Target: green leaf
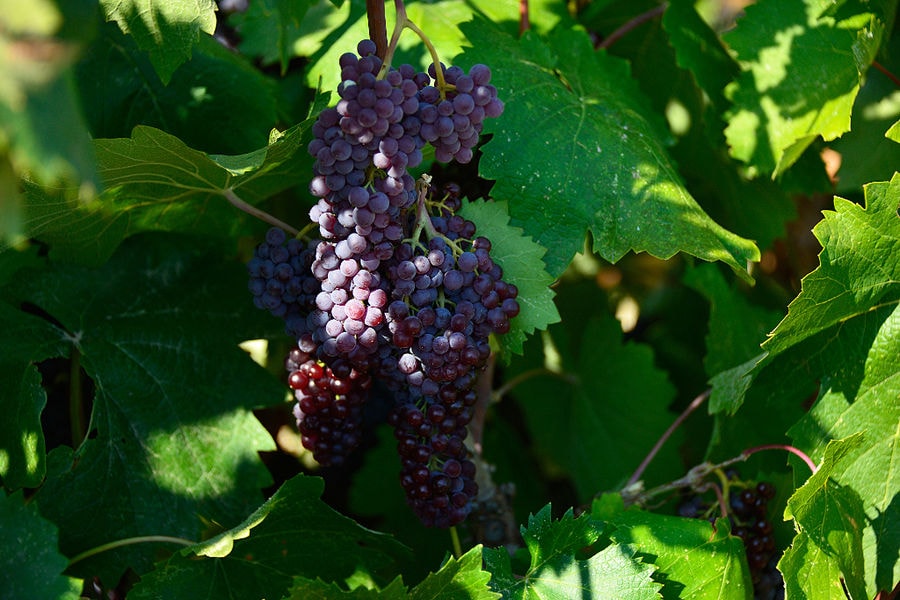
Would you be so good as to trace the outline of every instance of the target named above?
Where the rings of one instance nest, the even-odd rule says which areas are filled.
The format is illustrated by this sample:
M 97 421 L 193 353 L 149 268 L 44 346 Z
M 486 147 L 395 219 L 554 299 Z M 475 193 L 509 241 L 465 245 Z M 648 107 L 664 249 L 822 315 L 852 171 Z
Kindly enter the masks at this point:
M 733 156 L 747 163 L 757 171 L 777 175 L 783 173 L 818 136 L 830 141 L 849 130 L 851 110 L 863 77 L 881 43 L 885 23 L 876 16 L 861 9 L 853 14 L 845 14 L 839 19 L 821 14 L 831 3 L 826 0 L 805 0 L 801 2 L 784 2 L 780 0 L 765 0 L 750 6 L 736 28 L 724 37 L 736 54 L 745 73 L 726 91 L 734 105 L 726 132 Z
M 852 129 L 828 146 L 840 155 L 840 166 L 836 177 L 835 190 L 836 194 L 860 194 L 865 184 L 875 181 L 889 181 L 900 164 L 900 147 L 885 133 L 900 116 L 900 95 L 896 95 L 897 85 L 887 77 L 873 69 L 868 74 L 854 104 L 851 120 Z M 878 60 L 886 70 L 896 73 L 900 68 L 900 40 L 892 38 Z
M 216 5 L 214 0 L 175 0 L 162 3 L 151 0 L 101 0 L 100 4 L 107 20 L 116 22 L 122 31 L 133 36 L 139 48 L 147 53 L 163 83 L 167 84 L 175 70 L 190 58 L 192 50 L 199 40 L 201 32 L 211 35 L 215 32 L 216 21 L 215 17 Z
M 57 551 L 57 529 L 53 524 L 41 517 L 33 503 L 25 505 L 21 491 L 10 495 L 0 494 L 0 529 L 4 534 L 0 540 L 0 596 L 7 598 L 42 598 L 64 600 L 79 598 L 82 585 L 80 581 L 62 575 L 68 564 L 67 559 Z
M 622 600 L 655 599 L 660 597 L 657 591 L 661 586 L 650 578 L 654 568 L 640 561 L 623 548 L 611 546 L 587 559 L 578 559 L 575 554 L 596 541 L 602 530 L 602 524 L 592 519 L 588 513 L 574 519 L 571 508 L 557 522 L 551 519 L 549 504 L 529 519 L 528 525 L 522 527 L 521 533 L 531 558 L 529 569 L 519 578 L 513 577 L 509 555 L 505 549 L 484 549 L 487 568 L 494 574 L 490 587 L 507 599 L 564 599 L 580 597 L 614 598 Z
M 48 322 L 10 307 L 4 302 L 0 302 L 0 356 L 0 409 L 6 417 L 0 421 L 0 478 L 7 489 L 13 490 L 25 487 L 38 487 L 46 474 L 45 440 L 40 418 L 47 401 L 47 395 L 41 384 L 41 377 L 34 363 L 50 358 L 64 356 L 68 353 L 60 331 Z
M 675 51 L 678 65 L 692 73 L 698 84 L 707 94 L 715 105 L 720 108 L 725 106 L 724 88 L 739 74 L 740 68 L 724 47 L 721 40 L 697 12 L 693 2 L 672 2 L 667 6 L 662 18 L 662 24 L 668 34 L 670 42 Z
M 487 585 L 491 578 L 491 574 L 482 570 L 482 547 L 478 544 L 457 560 L 451 556 L 444 565 L 435 573 L 431 573 L 419 584 L 411 590 L 409 596 L 410 600 L 483 600 L 493 600 L 501 597 L 499 593 L 492 592 Z
M 789 498 L 785 516 L 794 518 L 801 530 L 811 542 L 823 550 L 826 556 L 824 560 L 832 560 L 838 567 L 852 599 L 862 599 L 872 597 L 866 591 L 863 573 L 864 567 L 862 543 L 865 515 L 861 499 L 853 489 L 839 484 L 830 478 L 832 474 L 861 444 L 863 435 L 857 434 L 843 440 L 830 442 L 825 451 L 825 456 L 817 472 Z
M 531 378 L 512 392 L 523 406 L 530 432 L 539 451 L 571 475 L 580 498 L 589 498 L 599 491 L 611 489 L 625 480 L 672 421 L 667 408 L 674 396 L 674 389 L 664 374 L 655 367 L 651 348 L 634 343 L 623 344 L 620 323 L 612 318 L 571 321 L 581 337 L 570 345 L 565 345 L 565 315 L 562 324 L 551 327 L 548 333 L 561 359 L 561 373 L 556 376 L 544 376 Z M 673 448 L 678 446 L 675 441 L 656 458 L 647 475 L 652 478 L 679 464 Z M 538 351 L 524 354 L 531 358 L 516 369 L 517 374 L 544 367 L 534 359 L 541 360 Z
M 705 599 L 746 599 L 752 596 L 753 589 L 742 540 L 730 535 L 727 520 L 718 520 L 714 529 L 711 524 L 703 520 L 655 514 L 637 510 L 628 510 L 617 515 L 611 523 L 617 528 L 610 534 L 613 541 L 627 548 L 637 556 L 656 567 L 656 579 L 663 583 L 662 598 Z
M 835 211 L 825 211 L 823 220 L 812 230 L 824 248 L 819 256 L 820 266 L 803 279 L 801 293 L 789 305 L 787 315 L 763 346 L 773 356 L 820 332 L 839 328 L 853 318 L 863 317 L 875 307 L 900 304 L 900 220 L 896 211 L 900 203 L 900 175 L 895 175 L 890 183 L 869 184 L 866 188 L 866 207 L 835 197 Z
M 60 526 L 60 547 L 68 557 L 116 539 L 159 534 L 197 540 L 207 523 L 232 524 L 247 514 L 271 479 L 257 452 L 275 448 L 271 438 L 250 409 L 283 402 L 283 387 L 236 345 L 260 330 L 262 312 L 254 309 L 245 292 L 246 271 L 242 265 L 225 262 L 221 253 L 184 236 L 156 234 L 130 238 L 101 269 L 58 264 L 21 280 L 20 294 L 65 328 L 58 336 L 80 359 L 95 388 L 89 433 L 76 451 L 63 445 L 49 454 L 47 479 L 36 496 L 43 515 Z M 82 575 L 99 575 L 107 584 L 114 583 L 128 565 L 140 573 L 148 570 L 159 545 L 132 545 L 82 561 L 73 569 Z
M 722 229 L 705 214 L 683 185 L 663 146 L 663 124 L 648 119 L 642 111 L 646 103 L 630 76 L 627 63 L 602 53 L 593 53 L 588 36 L 583 31 L 561 28 L 553 31 L 545 41 L 529 31 L 518 41 L 479 20 L 463 27 L 471 44 L 483 50 L 477 56 L 492 67 L 495 83 L 506 106 L 502 116 L 485 124 L 485 131 L 494 137 L 484 146 L 480 166 L 483 176 L 497 181 L 491 193 L 498 199 L 509 201 L 512 221 L 548 250 L 545 260 L 550 275 L 559 276 L 583 245 L 587 230 L 593 235 L 594 250 L 607 261 L 616 262 L 628 251 L 646 252 L 665 259 L 682 250 L 705 260 L 722 260 L 740 272 L 760 255 L 754 244 Z
M 796 536 L 790 547 L 786 549 L 778 563 L 778 568 L 783 576 L 787 598 L 814 598 L 818 600 L 846 600 L 847 596 L 840 581 L 841 573 L 834 561 L 818 546 L 811 542 L 808 535 L 802 532 Z
M 295 54 L 294 46 L 301 35 L 301 25 L 312 4 L 316 4 L 311 0 L 264 0 L 248 4 L 246 11 L 235 14 L 234 23 L 241 36 L 240 49 L 244 54 L 261 57 L 263 64 L 280 63 L 282 76 L 287 69 L 288 63 Z
M 237 154 L 256 149 L 266 144 L 269 132 L 277 121 L 277 88 L 275 82 L 261 72 L 246 58 L 205 35 L 194 49 L 190 60 L 179 67 L 166 84 L 160 79 L 146 55 L 137 48 L 132 38 L 123 34 L 114 24 L 106 24 L 75 69 L 82 107 L 94 139 L 129 137 L 135 126 L 142 125 L 155 127 L 179 138 L 189 146 L 207 152 Z
M 703 295 L 710 303 L 709 329 L 706 337 L 707 353 L 704 362 L 707 374 L 712 376 L 749 360 L 760 352 L 760 345 L 782 316 L 781 314 L 750 303 L 738 289 L 736 284 L 729 284 L 715 265 L 701 264 L 688 270 L 684 277 L 685 284 Z
M 289 591 L 294 577 L 317 578 L 330 582 L 340 582 L 357 572 L 387 583 L 395 574 L 398 561 L 408 555 L 407 549 L 388 536 L 368 530 L 332 509 L 320 500 L 324 485 L 322 479 L 298 475 L 284 483 L 275 494 L 239 525 L 205 542 L 182 550 L 142 577 L 129 596 L 136 599 L 158 598 L 176 589 L 179 595 L 198 599 L 280 598 Z
M 509 226 L 508 204 L 504 202 L 466 202 L 458 214 L 475 223 L 478 235 L 486 236 L 492 242 L 491 255 L 493 260 L 503 268 L 504 280 L 517 286 L 519 291 L 518 300 L 521 310 L 520 314 L 511 321 L 511 327 L 508 333 L 500 337 L 500 344 L 504 352 L 522 354 L 525 338 L 538 329 L 545 329 L 550 324 L 559 321 L 559 314 L 553 302 L 554 293 L 550 286 L 554 280 L 543 267 L 542 257 L 547 251 L 525 235 L 520 228 Z
M 154 128 L 142 126 L 136 127 L 130 139 L 97 140 L 95 144 L 100 172 L 108 188 L 104 194 L 87 204 L 62 192 L 60 197 L 47 199 L 43 190 L 32 188 L 26 206 L 26 221 L 30 234 L 51 243 L 53 255 L 94 265 L 105 260 L 126 236 L 145 230 L 189 231 L 221 236 L 236 231 L 244 221 L 232 203 L 241 200 L 253 204 L 308 177 L 297 170 L 293 160 L 305 147 L 305 136 L 311 123 L 307 121 L 277 136 L 269 145 L 254 152 L 234 157 L 211 156 L 188 147 L 176 137 Z

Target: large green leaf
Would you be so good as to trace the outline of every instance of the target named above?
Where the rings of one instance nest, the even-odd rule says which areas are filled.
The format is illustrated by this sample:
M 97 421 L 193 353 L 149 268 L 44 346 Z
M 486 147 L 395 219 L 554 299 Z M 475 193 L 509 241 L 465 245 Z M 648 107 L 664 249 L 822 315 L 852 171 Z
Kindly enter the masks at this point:
M 209 524 L 227 525 L 239 521 L 261 498 L 261 489 L 272 481 L 257 453 L 275 446 L 250 409 L 283 401 L 283 387 L 236 345 L 266 328 L 245 293 L 246 273 L 241 265 L 225 262 L 221 253 L 184 236 L 156 234 L 132 237 L 101 269 L 58 264 L 21 280 L 19 292 L 61 325 L 60 340 L 81 356 L 81 364 L 96 389 L 87 437 L 76 450 L 63 445 L 49 454 L 46 480 L 36 497 L 42 513 L 60 527 L 60 547 L 68 557 L 116 539 L 160 534 L 197 540 Z M 99 576 L 112 585 L 128 565 L 140 572 L 148 570 L 159 545 L 131 545 L 77 563 L 75 573 Z
M 298 153 L 303 151 L 310 122 L 304 122 L 275 137 L 270 144 L 256 151 L 238 156 L 212 156 L 186 146 L 180 139 L 155 128 L 140 126 L 135 128 L 131 138 L 95 141 L 99 169 L 108 191 L 87 205 L 63 191 L 51 197 L 46 189 L 31 188 L 26 210 L 26 223 L 30 234 L 53 244 L 51 252 L 65 259 L 96 264 L 106 259 L 126 236 L 143 230 L 173 230 L 221 235 L 234 232 L 244 224 L 246 215 L 230 204 L 228 199 L 255 203 L 308 177 L 308 173 L 299 172 L 293 162 Z
M 727 91 L 734 105 L 726 132 L 733 156 L 749 164 L 755 171 L 777 175 L 790 167 L 810 144 L 820 136 L 826 140 L 834 139 L 850 129 L 851 110 L 862 80 L 881 43 L 885 25 L 884 16 L 872 14 L 868 4 L 854 3 L 856 10 L 842 11 L 841 17 L 823 16 L 824 10 L 833 4 L 830 0 L 763 0 L 749 7 L 736 28 L 724 37 L 735 53 L 745 72 Z
M 570 327 L 577 329 L 576 339 L 567 341 L 567 313 L 563 313 L 563 323 L 550 327 L 547 334 L 560 361 L 561 375 L 534 377 L 511 392 L 523 406 L 530 433 L 543 458 L 548 459 L 571 475 L 580 497 L 586 499 L 600 491 L 611 489 L 624 481 L 671 422 L 668 406 L 674 397 L 674 389 L 663 372 L 656 369 L 651 348 L 635 343 L 623 343 L 620 323 L 609 315 L 602 319 L 587 319 L 582 315 L 574 315 Z M 646 476 L 652 479 L 669 468 L 680 468 L 674 450 L 678 442 L 673 440 L 654 461 Z M 540 347 L 525 352 L 527 361 L 514 364 L 517 374 L 543 368 Z M 541 342 L 535 338 L 535 347 Z
M 715 530 L 708 521 L 655 514 L 631 509 L 615 516 L 611 522 L 616 528 L 610 536 L 617 543 L 623 545 L 657 569 L 658 579 L 663 582 L 662 597 L 676 599 L 744 600 L 753 592 L 743 544 L 740 539 L 729 535 L 727 521 L 718 520 Z
M 22 493 L 18 492 L 9 496 L 0 492 L 0 531 L 4 532 L 0 539 L 0 598 L 42 598 L 58 600 L 75 600 L 80 597 L 81 582 L 61 575 L 68 562 L 57 550 L 57 529 L 53 524 L 41 517 L 33 503 L 26 506 L 23 500 Z
M 116 22 L 122 31 L 133 36 L 139 48 L 148 53 L 161 80 L 168 83 L 174 71 L 183 63 L 190 59 L 192 50 L 202 33 L 213 35 L 216 23 L 215 15 L 216 5 L 214 0 L 170 0 L 166 2 L 156 2 L 152 0 L 101 0 L 100 4 L 107 20 Z
M 158 565 L 151 573 L 144 575 L 128 597 L 138 599 L 165 597 L 176 589 L 180 597 L 214 600 L 237 600 L 251 598 L 281 598 L 288 592 L 294 577 L 319 578 L 328 582 L 341 582 L 354 575 L 364 574 L 377 581 L 389 582 L 396 572 L 398 560 L 408 557 L 408 550 L 390 537 L 368 530 L 332 509 L 320 500 L 324 485 L 321 479 L 299 475 L 285 482 L 273 496 L 237 526 L 207 541 L 185 549 Z
M 553 521 L 549 505 L 529 518 L 527 526 L 521 528 L 522 536 L 530 556 L 530 564 L 526 572 L 518 576 L 513 573 L 509 555 L 504 548 L 484 550 L 486 567 L 492 572 L 491 587 L 506 599 L 562 600 L 581 597 L 600 598 L 615 598 L 619 600 L 657 599 L 660 585 L 650 579 L 654 568 L 636 558 L 626 548 L 613 545 L 586 559 L 580 559 L 575 555 L 596 541 L 602 530 L 602 525 L 587 513 L 575 519 L 571 509 L 558 521 Z
M 500 594 L 491 591 L 487 585 L 492 575 L 482 569 L 482 546 L 476 546 L 458 559 L 450 558 L 437 572 L 429 574 L 422 582 L 412 589 L 409 596 L 410 600 L 439 600 L 443 599 L 454 600 L 493 600 L 500 598 Z
M 484 147 L 480 167 L 483 175 L 497 181 L 491 194 L 510 203 L 512 222 L 549 250 L 544 260 L 551 275 L 558 276 L 583 247 L 586 231 L 592 233 L 595 252 L 610 261 L 616 261 L 629 251 L 644 251 L 665 259 L 681 251 L 709 260 L 721 260 L 741 272 L 760 255 L 754 244 L 721 228 L 706 215 L 684 187 L 664 147 L 663 124 L 649 120 L 642 108 L 647 104 L 631 79 L 627 62 L 591 50 L 589 37 L 580 30 L 558 28 L 544 40 L 528 31 L 519 41 L 478 20 L 463 27 L 468 39 L 479 51 L 477 58 L 490 65 L 505 109 L 502 116 L 485 124 L 485 131 L 494 135 Z
M 501 348 L 506 352 L 521 353 L 524 340 L 537 329 L 544 329 L 551 323 L 559 321 L 559 314 L 553 302 L 554 293 L 550 286 L 554 279 L 543 269 L 542 257 L 547 251 L 522 233 L 521 229 L 509 225 L 508 206 L 506 202 L 470 202 L 464 204 L 459 214 L 477 225 L 477 234 L 489 238 L 492 244 L 491 255 L 494 261 L 503 268 L 505 281 L 515 284 L 519 290 L 518 299 L 521 310 L 520 314 L 512 320 L 510 332 L 500 337 Z

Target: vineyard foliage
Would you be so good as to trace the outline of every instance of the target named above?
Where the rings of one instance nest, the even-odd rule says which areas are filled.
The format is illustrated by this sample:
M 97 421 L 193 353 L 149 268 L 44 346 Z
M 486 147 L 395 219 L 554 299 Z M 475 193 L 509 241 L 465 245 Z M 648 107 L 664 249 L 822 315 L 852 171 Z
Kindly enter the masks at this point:
M 171 0 L 40 0 L 0 10 L 0 411 L 0 598 L 108 598 L 111 589 L 130 598 L 411 599 L 572 598 L 766 598 L 759 573 L 782 578 L 787 599 L 884 598 L 900 584 L 900 49 L 895 0 L 758 0 L 754 3 L 680 0 L 408 0 L 405 9 L 447 65 L 489 65 L 504 112 L 487 121 L 473 162 L 440 164 L 429 151 L 413 174 L 459 184 L 466 199 L 459 213 L 492 241 L 491 256 L 518 290 L 521 309 L 507 334 L 492 337 L 493 356 L 477 385 L 479 402 L 468 440 L 481 495 L 468 519 L 452 531 L 424 527 L 405 503 L 395 439 L 385 420 L 393 396 L 379 388 L 369 401 L 362 445 L 342 467 L 322 468 L 300 444 L 283 364 L 292 343 L 280 320 L 253 306 L 245 266 L 274 218 L 299 230 L 309 223 L 313 159 L 307 151 L 317 114 L 337 102 L 341 55 L 369 36 L 375 2 L 359 0 Z M 723 517 L 718 504 L 762 481 L 775 485 L 767 518 L 772 564 L 758 565 L 736 531 L 750 524 Z M 425 69 L 432 59 L 421 39 L 407 28 L 392 60 Z M 704 510 L 688 517 L 682 505 L 699 496 Z M 396 20 L 394 2 L 385 3 L 388 38 Z

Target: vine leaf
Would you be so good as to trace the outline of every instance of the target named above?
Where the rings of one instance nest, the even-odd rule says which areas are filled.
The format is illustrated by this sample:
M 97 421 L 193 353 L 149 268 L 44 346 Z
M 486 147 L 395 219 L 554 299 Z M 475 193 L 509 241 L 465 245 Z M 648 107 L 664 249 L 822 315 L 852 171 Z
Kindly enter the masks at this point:
M 88 204 L 62 190 L 59 196 L 48 197 L 45 189 L 31 188 L 26 208 L 26 223 L 30 234 L 50 243 L 55 254 L 67 259 L 92 264 L 102 263 L 127 235 L 146 230 L 173 230 L 222 235 L 233 231 L 243 223 L 240 212 L 226 200 L 226 193 L 234 193 L 246 202 L 253 204 L 308 177 L 291 162 L 298 152 L 305 150 L 306 134 L 311 122 L 306 121 L 274 137 L 268 145 L 255 151 L 237 156 L 210 155 L 188 147 L 178 138 L 153 127 L 137 126 L 129 138 L 96 140 L 95 145 L 99 170 L 108 190 Z
M 717 520 L 715 529 L 706 521 L 651 513 L 637 510 L 627 510 L 615 516 L 610 524 L 616 528 L 611 534 L 612 540 L 631 551 L 638 557 L 656 567 L 655 578 L 663 583 L 661 593 L 663 598 L 682 598 L 720 600 L 733 599 L 744 600 L 753 590 L 742 541 L 730 535 L 727 520 Z
M 247 55 L 260 57 L 264 64 L 280 63 L 282 76 L 286 72 L 288 64 L 294 54 L 294 45 L 301 35 L 301 25 L 306 14 L 314 3 L 310 0 L 264 0 L 248 4 L 246 11 L 233 15 L 234 23 L 241 36 L 240 49 Z
M 763 346 L 767 353 L 757 361 L 750 361 L 714 386 L 714 393 L 729 397 L 732 406 L 740 406 L 744 418 L 736 421 L 763 424 L 773 434 L 765 441 L 750 438 L 738 428 L 720 430 L 720 443 L 745 448 L 761 443 L 777 443 L 780 432 L 787 430 L 794 444 L 817 462 L 824 457 L 829 441 L 863 433 L 863 441 L 835 465 L 830 477 L 845 490 L 845 504 L 857 495 L 865 513 L 862 541 L 866 595 L 871 598 L 881 589 L 891 590 L 900 576 L 900 558 L 879 548 L 896 547 L 900 525 L 895 499 L 900 497 L 900 471 L 895 460 L 900 451 L 900 402 L 900 365 L 895 358 L 900 355 L 900 220 L 896 211 L 900 205 L 900 174 L 888 182 L 868 185 L 865 190 L 865 208 L 836 197 L 834 211 L 828 211 L 813 231 L 823 245 L 819 267 L 803 280 L 800 295 L 790 304 L 788 313 Z M 813 541 L 799 543 L 796 555 L 816 553 Z M 803 402 L 818 388 L 818 396 L 810 410 L 803 409 Z M 852 564 L 853 556 L 840 554 L 841 565 Z
M 544 342 L 546 355 L 532 345 L 525 353 L 525 360 L 514 364 L 516 370 L 510 375 L 544 368 L 547 354 L 556 354 L 561 374 L 531 378 L 512 392 L 523 406 L 530 433 L 539 452 L 570 474 L 580 497 L 590 497 L 599 490 L 613 489 L 629 473 L 618 470 L 635 468 L 672 421 L 667 407 L 674 397 L 675 390 L 664 373 L 655 367 L 652 350 L 647 346 L 635 343 L 623 343 L 621 325 L 611 315 L 599 319 L 594 318 L 571 323 L 579 336 L 575 339 L 566 339 L 573 333 L 565 329 L 567 322 L 551 326 L 543 340 L 534 338 L 535 345 Z M 679 460 L 674 450 L 678 446 L 677 437 L 653 460 L 646 474 L 648 479 L 678 468 Z M 635 412 L 635 399 L 640 399 L 641 411 Z M 606 456 L 617 456 L 615 461 L 604 461 Z
M 857 434 L 843 440 L 829 442 L 820 468 L 807 482 L 794 493 L 788 501 L 785 517 L 795 519 L 801 533 L 824 553 L 824 560 L 833 561 L 838 568 L 852 598 L 857 599 L 873 597 L 866 592 L 863 574 L 864 566 L 862 542 L 865 515 L 861 499 L 851 487 L 843 486 L 831 479 L 832 472 L 862 444 L 862 434 Z M 798 586 L 812 592 L 808 582 L 799 581 Z M 784 573 L 785 577 L 794 577 L 794 573 Z
M 16 292 L 59 324 L 58 341 L 81 356 L 80 364 L 95 386 L 89 431 L 77 449 L 61 445 L 48 454 L 46 480 L 35 497 L 42 514 L 60 527 L 60 548 L 68 557 L 121 538 L 154 535 L 198 539 L 208 524 L 237 522 L 262 496 L 260 490 L 272 481 L 257 453 L 275 448 L 272 439 L 252 413 L 253 408 L 283 402 L 283 387 L 236 345 L 269 327 L 244 293 L 246 274 L 243 266 L 225 261 L 221 252 L 186 236 L 158 233 L 132 237 L 101 269 L 60 263 L 19 280 Z M 72 571 L 83 576 L 99 575 L 106 584 L 115 583 L 127 566 L 141 572 L 148 570 L 160 546 L 139 543 L 83 560 Z
M 0 381 L 4 382 L 0 389 L 0 409 L 7 417 L 0 421 L 0 478 L 7 489 L 14 490 L 24 487 L 38 488 L 46 473 L 45 439 L 40 417 L 47 401 L 47 394 L 42 385 L 41 376 L 35 364 L 45 359 L 67 356 L 68 350 L 61 332 L 53 325 L 44 320 L 25 313 L 4 303 L 0 303 L 0 345 L 4 350 L 0 357 Z
M 728 117 L 726 136 L 734 157 L 747 163 L 756 171 L 777 176 L 790 167 L 817 137 L 832 140 L 850 129 L 851 110 L 863 77 L 881 44 L 884 28 L 884 16 L 872 14 L 868 3 L 851 3 L 855 10 L 843 10 L 840 17 L 823 15 L 823 10 L 833 3 L 816 0 L 789 2 L 766 0 L 749 7 L 735 29 L 724 36 L 745 72 L 726 91 L 734 106 Z
M 192 49 L 199 39 L 201 32 L 211 35 L 215 32 L 216 19 L 215 15 L 216 7 L 214 0 L 180 0 L 173 2 L 155 2 L 151 0 L 101 0 L 100 5 L 107 20 L 116 22 L 122 31 L 133 36 L 139 48 L 147 52 L 161 80 L 167 84 L 176 68 L 191 58 Z
M 69 561 L 57 550 L 57 527 L 39 514 L 35 503 L 25 504 L 22 491 L 10 495 L 0 494 L 0 529 L 4 534 L 0 539 L 0 587 L 6 598 L 52 598 L 62 600 L 75 600 L 79 598 L 82 587 L 81 581 L 62 575 Z
M 484 236 L 492 241 L 491 258 L 503 268 L 504 280 L 517 286 L 519 291 L 518 300 L 522 312 L 511 321 L 510 332 L 499 337 L 499 343 L 505 354 L 511 353 L 522 354 L 525 338 L 537 329 L 545 329 L 550 324 L 561 320 L 558 311 L 553 301 L 554 293 L 550 286 L 554 280 L 543 267 L 542 257 L 547 251 L 525 235 L 520 228 L 509 225 L 508 206 L 506 202 L 481 202 L 465 202 L 459 214 L 476 224 L 476 235 Z
M 482 569 L 482 546 L 478 545 L 474 547 L 458 559 L 450 557 L 442 567 L 436 573 L 431 573 L 419 584 L 412 589 L 409 595 L 410 600 L 437 600 L 446 598 L 452 600 L 494 600 L 501 597 L 499 593 L 492 592 L 487 585 L 492 575 Z
M 275 494 L 240 524 L 202 543 L 183 549 L 142 577 L 129 596 L 138 599 L 158 598 L 170 590 L 178 590 L 180 595 L 199 599 L 282 598 L 292 586 L 294 577 L 317 578 L 330 582 L 341 582 L 352 576 L 366 575 L 375 582 L 387 583 L 401 559 L 408 558 L 408 550 L 390 537 L 367 529 L 330 508 L 320 498 L 325 485 L 320 478 L 298 475 L 284 483 Z M 362 594 L 347 597 L 373 597 Z
M 510 556 L 504 548 L 484 550 L 486 566 L 492 574 L 491 587 L 505 598 L 516 599 L 528 599 L 549 598 L 560 599 L 580 597 L 586 593 L 595 597 L 614 598 L 623 600 L 658 599 L 660 585 L 652 580 L 653 567 L 632 556 L 625 548 L 613 545 L 586 559 L 577 558 L 577 554 L 596 541 L 603 529 L 602 523 L 593 519 L 587 513 L 575 519 L 571 508 L 557 521 L 552 521 L 549 504 L 536 514 L 529 517 L 527 526 L 520 528 L 530 559 L 530 565 L 521 578 L 513 574 Z
M 583 31 L 557 28 L 545 40 L 528 31 L 519 41 L 478 19 L 462 27 L 472 45 L 479 49 L 477 58 L 491 65 L 505 110 L 501 117 L 485 123 L 485 131 L 494 137 L 484 146 L 480 166 L 483 176 L 497 181 L 491 193 L 495 198 L 508 201 L 513 224 L 521 227 L 548 251 L 545 260 L 549 274 L 559 276 L 575 254 L 583 249 L 586 231 L 591 231 L 595 252 L 613 263 L 629 251 L 644 251 L 665 259 L 681 251 L 712 261 L 722 260 L 743 274 L 747 261 L 758 260 L 759 252 L 753 243 L 718 227 L 687 192 L 663 146 L 663 125 L 647 118 L 641 111 L 646 102 L 630 77 L 626 62 L 592 50 L 589 38 Z
M 335 599 L 344 600 L 408 600 L 409 592 L 399 576 L 382 589 L 372 589 L 364 587 L 356 587 L 349 591 L 334 583 L 326 582 L 318 578 L 313 580 L 298 577 L 294 579 L 289 595 L 285 596 L 284 600 L 331 600 Z

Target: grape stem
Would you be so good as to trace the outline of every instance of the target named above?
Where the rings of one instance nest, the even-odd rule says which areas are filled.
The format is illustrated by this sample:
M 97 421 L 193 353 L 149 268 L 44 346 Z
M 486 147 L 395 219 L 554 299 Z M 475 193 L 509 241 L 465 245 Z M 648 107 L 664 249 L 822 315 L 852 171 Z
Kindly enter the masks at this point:
M 390 43 L 385 54 L 383 64 L 376 78 L 381 79 L 385 76 L 389 69 L 403 29 L 407 28 L 413 31 L 422 41 L 428 50 L 435 68 L 435 78 L 441 99 L 445 99 L 445 93 L 448 87 L 445 81 L 441 64 L 436 48 L 424 32 L 413 22 L 407 16 L 403 0 L 395 0 L 396 20 Z
M 751 455 L 764 450 L 785 450 L 799 457 L 810 469 L 813 474 L 816 474 L 817 468 L 815 464 L 809 456 L 801 450 L 793 446 L 781 444 L 768 444 L 754 447 L 746 450 L 741 454 L 742 460 L 747 460 Z
M 646 468 L 655 457 L 663 445 L 679 426 L 683 423 L 685 419 L 697 409 L 709 396 L 712 390 L 708 389 L 693 399 L 689 405 L 684 410 L 673 422 L 661 436 L 631 476 L 625 485 L 626 489 L 638 482 Z
M 69 567 L 83 560 L 104 552 L 121 547 L 143 543 L 152 543 L 152 542 L 177 544 L 183 546 L 190 546 L 196 543 L 187 539 L 169 536 L 157 535 L 141 536 L 117 540 L 104 544 L 95 547 L 78 554 L 70 559 L 68 565 Z
M 872 65 L 875 68 L 887 77 L 898 87 L 900 87 L 900 79 L 896 75 L 891 72 L 880 63 L 873 60 Z
M 268 213 L 249 204 L 243 200 L 230 188 L 222 191 L 225 198 L 234 206 L 240 210 L 265 222 L 282 229 L 295 237 L 299 234 L 299 230 Z
M 615 44 L 618 40 L 631 31 L 641 25 L 663 14 L 668 7 L 668 3 L 666 2 L 631 19 L 614 31 L 607 37 L 595 45 L 595 49 L 606 49 Z

